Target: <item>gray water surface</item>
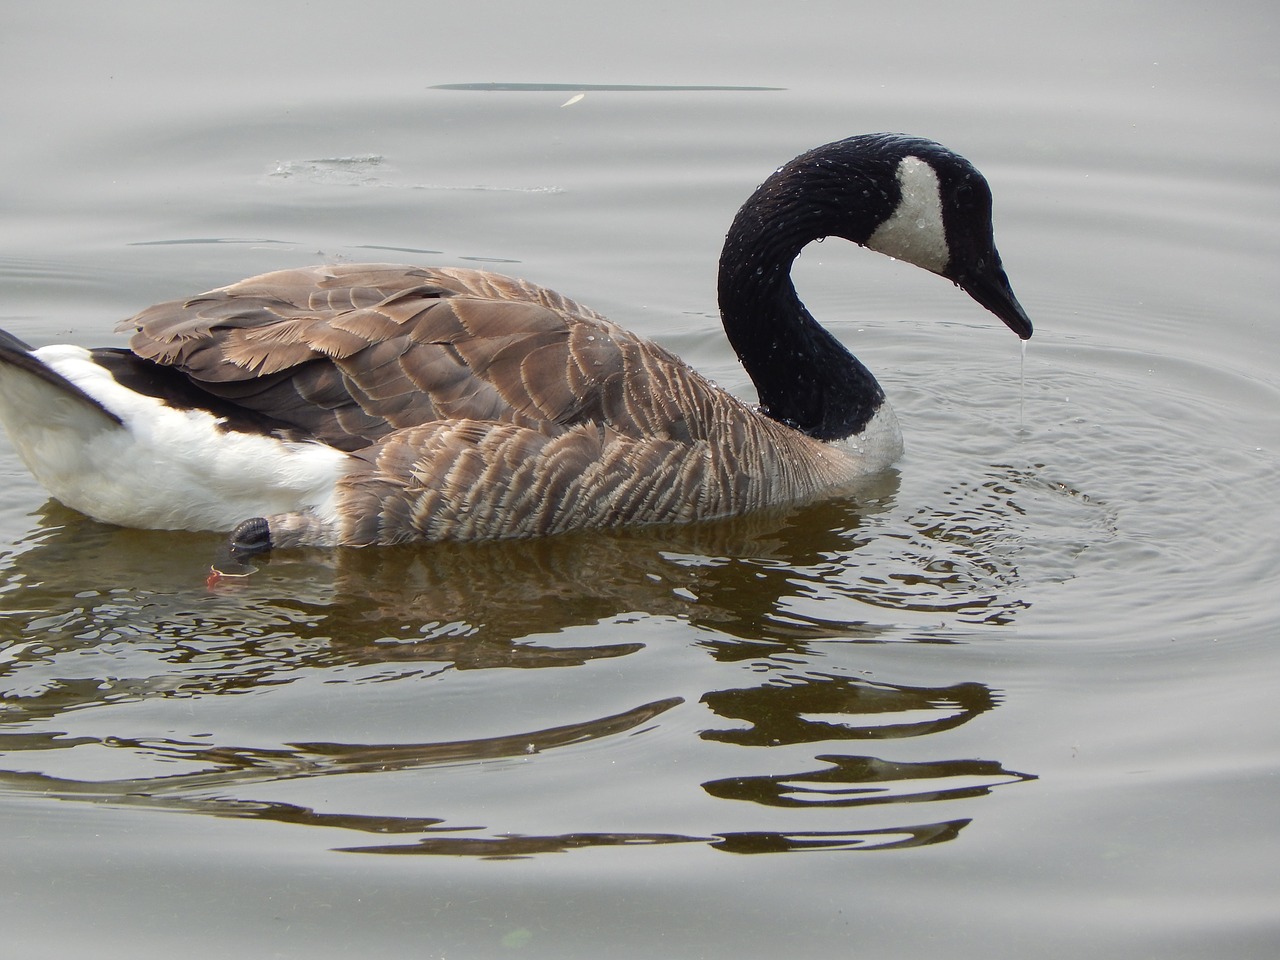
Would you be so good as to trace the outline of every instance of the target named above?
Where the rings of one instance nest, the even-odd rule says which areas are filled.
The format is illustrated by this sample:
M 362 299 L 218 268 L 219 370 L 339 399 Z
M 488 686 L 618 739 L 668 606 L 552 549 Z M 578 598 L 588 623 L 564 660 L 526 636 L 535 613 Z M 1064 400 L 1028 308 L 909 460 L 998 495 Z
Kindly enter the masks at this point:
M 49 502 L 4 440 L 0 447 L 0 899 L 6 956 L 339 957 L 359 950 L 391 957 L 1266 957 L 1280 949 L 1280 876 L 1275 867 L 1280 716 L 1275 703 L 1280 441 L 1276 13 L 1270 6 L 944 4 L 750 3 L 606 8 L 570 3 L 9 4 L 1 10 L 0 326 L 33 343 L 122 344 L 114 324 L 142 307 L 285 266 L 365 260 L 481 266 L 546 284 L 663 343 L 742 396 L 752 391 L 717 325 L 713 277 L 720 242 L 736 207 L 768 172 L 803 149 L 858 132 L 893 129 L 936 138 L 970 157 L 993 184 L 997 243 L 1037 333 L 1025 352 L 1002 325 L 940 279 L 832 240 L 806 249 L 795 272 L 805 303 L 879 375 L 903 422 L 907 456 L 855 498 L 693 528 L 578 535 L 528 543 L 278 554 L 244 582 L 204 585 L 217 536 L 111 529 Z

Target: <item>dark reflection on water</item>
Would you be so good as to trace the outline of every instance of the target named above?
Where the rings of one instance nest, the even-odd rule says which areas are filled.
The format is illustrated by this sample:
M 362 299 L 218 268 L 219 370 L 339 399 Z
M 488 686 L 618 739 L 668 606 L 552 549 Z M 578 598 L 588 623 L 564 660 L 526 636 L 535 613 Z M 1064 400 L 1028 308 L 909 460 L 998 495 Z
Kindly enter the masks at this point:
M 797 774 L 725 779 L 703 785 L 711 795 L 727 799 L 748 800 L 772 806 L 808 807 L 817 806 L 835 807 L 981 796 L 987 794 L 993 786 L 1035 777 L 1004 769 L 999 763 L 977 760 L 962 760 L 938 762 L 902 763 L 867 757 L 820 755 L 816 759 L 833 764 L 828 769 Z
M 507 857 L 588 847 L 696 843 L 732 853 L 899 848 L 951 840 L 968 820 L 951 818 L 868 829 L 516 834 L 495 825 L 455 824 L 447 817 L 325 813 L 304 804 L 249 799 L 250 786 L 355 774 L 367 776 L 532 757 L 565 747 L 653 730 L 694 700 L 665 686 L 566 725 L 501 715 L 502 734 L 425 742 L 306 742 L 252 746 L 219 729 L 196 737 L 124 735 L 115 725 L 138 723 L 129 706 L 271 692 L 298 682 L 411 684 L 439 680 L 456 671 L 562 668 L 639 656 L 654 641 L 652 631 L 594 628 L 585 644 L 575 627 L 670 618 L 695 627 L 695 645 L 716 665 L 699 704 L 732 725 L 701 729 L 698 739 L 731 750 L 917 738 L 955 728 L 997 707 L 1000 697 L 980 682 L 908 687 L 811 667 L 810 660 L 829 644 L 905 639 L 894 618 L 904 610 L 987 625 L 1009 621 L 1024 607 L 999 526 L 1007 511 L 974 512 L 957 496 L 953 524 L 935 510 L 888 533 L 868 529 L 894 510 L 895 482 L 891 476 L 864 491 L 861 501 L 830 503 L 718 524 L 563 537 L 541 541 L 276 555 L 250 577 L 205 588 L 204 574 L 218 537 L 111 529 L 49 503 L 37 528 L 5 557 L 0 607 L 0 755 L 0 789 L 67 799 L 415 837 L 401 844 L 342 847 L 367 852 Z M 1035 778 L 986 759 L 952 758 L 910 762 L 825 751 L 805 761 L 780 751 L 770 772 L 728 777 L 688 772 L 706 797 L 776 810 L 817 810 L 981 797 L 997 786 Z M 66 776 L 67 758 L 84 754 L 99 779 Z M 509 672 L 485 680 L 518 696 Z M 977 488 L 984 504 L 1007 476 Z M 96 725 L 83 712 L 110 708 Z M 939 630 L 919 639 L 947 640 Z M 75 734 L 60 732 L 74 716 Z
M 514 835 L 490 838 L 425 838 L 413 845 L 388 845 L 341 848 L 347 852 L 467 856 L 505 858 L 564 852 L 589 847 L 644 846 L 680 843 L 703 843 L 714 849 L 739 854 L 798 852 L 809 850 L 881 850 L 921 846 L 954 839 L 969 820 L 958 820 L 944 823 L 886 829 L 842 832 L 729 832 L 709 837 L 657 834 L 587 833 L 549 837 Z
M 61 738 L 56 735 L 0 734 L 0 751 L 67 749 L 91 745 L 150 757 L 160 762 L 198 764 L 205 768 L 195 773 L 89 782 L 19 771 L 0 772 L 0 783 L 9 789 L 37 793 L 46 797 L 147 806 L 173 810 L 309 824 L 380 833 L 416 832 L 443 822 L 440 818 L 381 817 L 343 814 L 324 814 L 291 804 L 241 800 L 226 796 L 228 791 L 258 783 L 346 774 L 395 772 L 433 765 L 513 758 L 632 731 L 682 702 L 676 697 L 584 723 L 491 738 L 454 742 L 406 744 L 299 743 L 282 749 L 247 748 L 165 740 L 142 740 L 111 737 L 98 740 L 88 737 Z M 216 790 L 215 797 L 198 796 Z
M 995 707 L 998 698 L 982 684 L 968 683 L 938 688 L 898 686 L 845 677 L 816 675 L 784 678 L 757 687 L 707 692 L 702 701 L 721 716 L 750 722 L 749 728 L 705 730 L 700 735 L 707 740 L 753 746 L 771 746 L 851 740 L 881 740 L 920 736 L 954 728 Z M 708 794 L 723 799 L 744 800 L 775 807 L 841 807 L 981 796 L 997 785 L 1036 778 L 1012 771 L 993 761 L 965 759 L 904 763 L 869 756 L 819 755 L 814 759 L 830 765 L 822 770 L 721 779 L 703 784 Z
M 709 692 L 702 698 L 719 716 L 750 721 L 749 729 L 709 730 L 702 733 L 704 739 L 754 746 L 763 746 L 851 739 L 887 739 L 923 735 L 953 728 L 996 706 L 992 692 L 978 683 L 965 683 L 943 688 L 907 687 L 872 682 L 846 677 L 813 675 L 776 680 L 765 686 Z M 863 724 L 848 721 L 854 717 L 864 718 Z M 815 714 L 840 720 L 815 719 Z

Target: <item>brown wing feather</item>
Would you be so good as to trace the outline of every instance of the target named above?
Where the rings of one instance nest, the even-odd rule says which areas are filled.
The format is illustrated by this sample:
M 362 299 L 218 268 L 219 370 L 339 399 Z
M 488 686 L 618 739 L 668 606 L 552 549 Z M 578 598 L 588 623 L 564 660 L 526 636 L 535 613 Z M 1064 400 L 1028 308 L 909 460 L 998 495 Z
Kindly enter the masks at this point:
M 578 424 L 599 423 L 624 436 L 686 440 L 692 432 L 678 398 L 710 387 L 674 356 L 546 288 L 480 271 L 373 264 L 305 268 L 260 275 L 188 300 L 155 305 L 121 326 L 134 331 L 130 347 L 140 356 L 181 371 L 203 390 L 295 427 L 339 448 L 356 451 L 396 430 L 453 419 L 507 423 L 552 434 Z

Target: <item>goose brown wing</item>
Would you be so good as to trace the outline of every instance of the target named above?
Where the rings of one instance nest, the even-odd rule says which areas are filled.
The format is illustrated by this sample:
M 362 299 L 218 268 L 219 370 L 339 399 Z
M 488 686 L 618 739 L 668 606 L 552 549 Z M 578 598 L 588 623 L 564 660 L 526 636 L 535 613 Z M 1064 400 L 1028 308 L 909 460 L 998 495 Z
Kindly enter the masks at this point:
M 129 346 L 142 358 L 178 370 L 202 391 L 293 427 L 341 449 L 358 450 L 398 429 L 447 420 L 506 422 L 551 434 L 585 422 L 602 423 L 627 436 L 688 439 L 688 411 L 680 401 L 707 391 L 707 384 L 670 353 L 621 329 L 590 310 L 541 287 L 486 272 L 374 264 L 327 266 L 281 271 L 251 278 L 188 300 L 154 305 L 121 326 L 134 332 Z

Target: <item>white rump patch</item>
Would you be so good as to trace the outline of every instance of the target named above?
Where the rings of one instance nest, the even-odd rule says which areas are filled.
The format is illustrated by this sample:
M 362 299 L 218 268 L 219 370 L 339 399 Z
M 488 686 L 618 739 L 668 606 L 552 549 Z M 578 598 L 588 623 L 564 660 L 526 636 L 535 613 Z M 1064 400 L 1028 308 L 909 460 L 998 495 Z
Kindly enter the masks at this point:
M 945 233 L 938 177 L 930 163 L 914 156 L 907 156 L 900 161 L 896 172 L 902 198 L 893 214 L 876 229 L 866 243 L 866 247 L 891 257 L 909 262 L 935 273 L 940 273 L 946 268 L 950 255 Z
M 0 378 L 0 416 L 17 450 L 38 481 L 59 501 L 96 519 L 124 526 L 159 529 L 228 530 L 245 518 L 306 510 L 326 520 L 333 519 L 335 485 L 346 469 L 347 454 L 319 443 L 284 441 L 271 437 L 222 430 L 219 420 L 206 411 L 177 409 L 121 385 L 80 346 L 53 345 L 34 350 L 34 356 L 83 390 L 124 422 L 119 425 L 82 399 L 19 368 L 6 368 Z

